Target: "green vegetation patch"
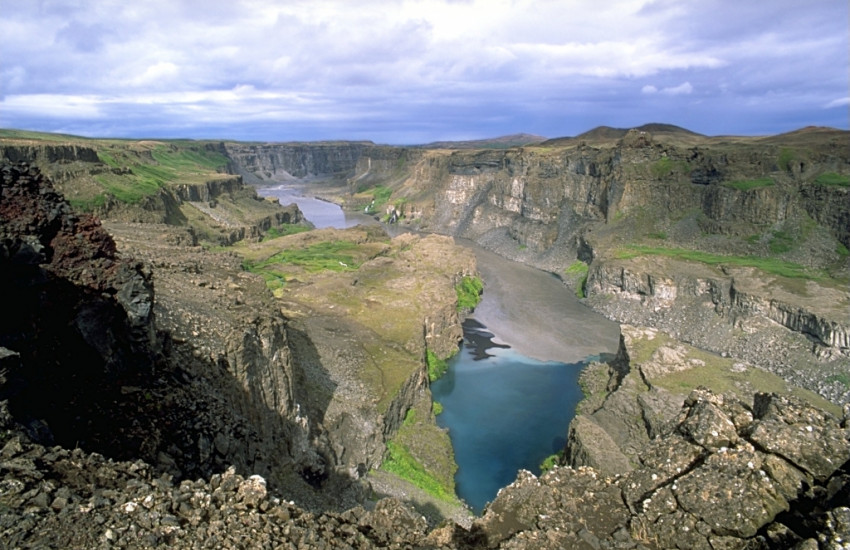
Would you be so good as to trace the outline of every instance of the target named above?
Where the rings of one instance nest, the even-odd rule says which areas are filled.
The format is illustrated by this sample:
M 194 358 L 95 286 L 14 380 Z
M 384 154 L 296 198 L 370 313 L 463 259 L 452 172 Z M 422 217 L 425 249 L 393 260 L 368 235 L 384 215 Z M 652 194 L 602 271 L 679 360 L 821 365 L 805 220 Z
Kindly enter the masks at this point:
M 133 204 L 137 203 L 145 197 L 155 194 L 162 187 L 162 182 L 158 179 L 146 177 L 134 177 L 130 175 L 106 174 L 94 175 L 96 181 L 110 194 L 118 201 Z
M 753 189 L 767 187 L 775 185 L 775 181 L 770 177 L 765 177 L 751 180 L 737 180 L 723 183 L 723 186 L 741 191 L 747 191 Z
M 98 209 L 105 206 L 107 197 L 103 192 L 90 198 L 70 198 L 66 197 L 70 205 L 77 210 L 88 212 Z
M 416 460 L 407 448 L 393 441 L 388 441 L 387 446 L 388 456 L 384 461 L 381 468 L 411 482 L 431 495 L 445 501 L 456 501 L 455 493 L 445 486 L 434 476 L 425 470 L 421 463 Z
M 825 276 L 822 272 L 808 269 L 798 264 L 774 258 L 768 258 L 744 256 L 724 256 L 701 251 L 676 248 L 651 247 L 640 245 L 629 245 L 614 252 L 617 259 L 631 259 L 639 256 L 650 255 L 658 255 L 677 259 L 704 263 L 710 265 L 727 265 L 743 267 L 753 267 L 770 274 L 791 278 L 802 278 L 815 280 Z
M 446 360 L 439 358 L 432 350 L 426 350 L 426 360 L 429 379 L 432 383 L 437 380 L 448 370 L 448 363 Z
M 222 177 L 219 171 L 228 164 L 228 159 L 222 154 L 188 142 L 181 145 L 158 142 L 154 145 L 144 142 L 135 143 L 127 142 L 97 141 L 97 154 L 100 161 L 113 170 L 93 176 L 94 180 L 105 191 L 90 198 L 77 199 L 77 206 L 86 210 L 91 210 L 104 205 L 106 201 L 105 194 L 110 194 L 119 202 L 134 204 L 155 193 L 163 186 L 174 183 L 199 183 Z
M 360 202 L 363 204 L 358 208 L 363 208 L 366 213 L 371 215 L 381 210 L 384 205 L 388 202 L 393 192 L 391 188 L 382 185 L 378 185 L 373 187 L 359 190 L 355 199 L 355 203 Z
M 483 289 L 483 282 L 478 276 L 464 276 L 461 280 L 455 287 L 457 295 L 457 307 L 459 311 L 473 310 L 480 302 Z
M 560 451 L 557 453 L 549 456 L 542 461 L 539 467 L 541 474 L 553 468 L 553 467 L 562 463 L 564 455 L 564 451 Z
M 838 174 L 834 172 L 830 172 L 819 175 L 815 180 L 816 184 L 828 186 L 850 187 L 850 176 Z
M 287 281 L 287 266 L 296 267 L 310 272 L 329 271 L 338 272 L 357 269 L 359 265 L 350 254 L 357 249 L 357 245 L 349 241 L 325 241 L 313 244 L 305 248 L 296 248 L 283 250 L 264 260 L 253 261 L 248 259 L 243 260 L 243 268 L 248 271 L 262 276 L 270 290 L 277 296 Z
M 575 293 L 578 298 L 585 298 L 586 283 L 588 275 L 589 267 L 584 261 L 577 260 L 565 269 L 565 273 L 576 280 L 576 286 Z
M 282 250 L 267 259 L 247 266 L 249 271 L 256 269 L 262 269 L 273 265 L 288 264 L 299 266 L 310 272 L 326 271 L 334 271 L 338 272 L 357 269 L 359 266 L 355 261 L 352 254 L 357 251 L 357 244 L 350 241 L 336 240 L 319 242 L 304 248 L 297 248 Z
M 847 388 L 850 388 L 850 375 L 843 373 L 838 374 L 827 377 L 826 382 L 829 383 L 833 383 L 837 382 Z
M 409 409 L 399 430 L 387 444 L 387 451 L 381 469 L 404 479 L 440 500 L 453 503 L 458 502 L 455 493 L 454 476 L 457 470 L 450 439 L 447 432 L 437 426 L 428 412 L 432 405 L 428 396 L 420 399 Z
M 657 179 L 662 179 L 672 174 L 679 175 L 684 175 L 690 173 L 690 167 L 687 161 L 681 160 L 675 161 L 668 157 L 662 157 L 662 158 L 654 162 L 650 168 L 652 175 Z
M 795 242 L 793 238 L 787 231 L 773 231 L 769 246 L 770 252 L 774 254 L 782 254 L 791 251 Z
M 789 148 L 784 148 L 780 150 L 777 160 L 777 163 L 780 168 L 785 171 L 790 171 L 792 162 L 796 159 L 797 155 L 795 151 Z

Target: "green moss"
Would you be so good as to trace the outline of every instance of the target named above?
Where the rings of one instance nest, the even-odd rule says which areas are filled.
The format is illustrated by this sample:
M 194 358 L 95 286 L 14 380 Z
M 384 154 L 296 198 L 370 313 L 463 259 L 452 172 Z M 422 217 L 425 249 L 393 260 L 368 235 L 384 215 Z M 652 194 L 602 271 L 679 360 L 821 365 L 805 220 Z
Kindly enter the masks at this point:
M 162 184 L 159 180 L 148 178 L 131 177 L 126 175 L 107 174 L 95 175 L 95 180 L 111 195 L 118 201 L 133 204 L 137 203 L 145 197 L 155 194 L 160 188 Z
M 440 402 L 434 401 L 432 405 L 432 411 L 435 416 L 441 415 L 444 409 L 443 406 Z
M 549 456 L 543 460 L 539 467 L 541 474 L 544 473 L 562 462 L 564 454 L 562 450 L 561 452 Z
M 576 286 L 575 293 L 578 298 L 585 298 L 586 283 L 588 275 L 589 267 L 587 264 L 579 260 L 577 260 L 565 269 L 565 273 L 575 279 L 576 279 Z
M 382 469 L 409 481 L 429 494 L 444 501 L 452 502 L 456 500 L 453 489 L 447 487 L 425 469 L 404 446 L 390 440 L 387 444 L 387 457 L 381 466 Z
M 278 296 L 286 281 L 286 265 L 297 266 L 310 272 L 329 271 L 345 271 L 358 269 L 359 265 L 353 260 L 351 255 L 346 253 L 355 249 L 357 245 L 348 241 L 327 241 L 314 244 L 304 249 L 290 249 L 281 251 L 264 260 L 257 261 L 243 260 L 242 266 L 245 270 L 262 276 L 270 290 Z
M 676 175 L 678 176 L 687 174 L 690 170 L 689 164 L 685 160 L 675 161 L 668 157 L 662 157 L 651 165 L 650 170 L 653 176 L 657 179 L 663 179 L 670 175 Z
M 791 278 L 802 278 L 816 280 L 825 277 L 823 272 L 808 269 L 798 264 L 773 258 L 765 258 L 749 256 L 727 256 L 708 253 L 703 251 L 674 248 L 666 248 L 637 245 L 629 245 L 614 252 L 617 259 L 629 259 L 645 255 L 659 255 L 683 260 L 700 262 L 710 265 L 728 265 L 746 267 L 753 267 L 774 275 Z
M 790 234 L 784 231 L 773 231 L 769 246 L 770 251 L 774 254 L 782 254 L 788 252 L 793 249 L 794 239 Z
M 461 280 L 455 287 L 457 295 L 457 307 L 459 311 L 473 310 L 477 306 L 481 299 L 481 295 L 483 291 L 483 282 L 479 277 L 471 276 L 464 276 Z
M 822 185 L 829 186 L 850 187 L 850 176 L 842 175 L 834 172 L 830 172 L 819 175 L 815 180 L 815 183 Z
M 101 193 L 87 199 L 73 198 L 67 198 L 70 205 L 75 209 L 87 212 L 91 212 L 104 206 L 106 202 L 106 194 Z
M 839 382 L 839 383 L 848 388 L 850 388 L 850 375 L 844 373 L 834 375 L 827 377 L 826 382 L 829 383 Z
M 760 179 L 748 180 L 737 180 L 723 183 L 723 186 L 741 191 L 747 191 L 753 189 L 772 186 L 775 185 L 775 181 L 769 177 L 758 178 Z
M 290 264 L 297 265 L 311 272 L 326 271 L 342 271 L 355 270 L 360 266 L 354 262 L 352 254 L 357 248 L 357 244 L 349 241 L 323 241 L 301 249 L 289 249 L 280 251 L 266 260 L 249 265 L 248 270 L 262 268 L 277 264 Z
M 426 361 L 429 379 L 432 383 L 437 380 L 448 370 L 448 364 L 446 360 L 439 358 L 432 350 L 426 350 Z
M 780 150 L 777 160 L 777 163 L 780 169 L 784 171 L 789 171 L 791 167 L 791 164 L 795 159 L 797 155 L 796 155 L 795 151 L 789 148 L 784 148 Z

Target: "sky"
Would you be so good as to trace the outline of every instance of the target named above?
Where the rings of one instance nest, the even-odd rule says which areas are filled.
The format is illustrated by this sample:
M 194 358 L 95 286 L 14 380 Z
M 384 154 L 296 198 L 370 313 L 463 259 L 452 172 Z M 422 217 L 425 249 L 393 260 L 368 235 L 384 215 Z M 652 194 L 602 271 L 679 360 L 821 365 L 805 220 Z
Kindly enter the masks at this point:
M 479 139 L 523 132 L 552 137 L 573 136 L 601 125 L 628 128 L 651 122 L 675 124 L 706 135 L 760 135 L 781 133 L 812 125 L 850 129 L 850 8 L 848 0 L 123 0 L 0 0 L 0 127 L 67 133 L 95 137 L 228 139 L 262 141 L 368 140 L 389 144 L 418 144 L 441 140 Z

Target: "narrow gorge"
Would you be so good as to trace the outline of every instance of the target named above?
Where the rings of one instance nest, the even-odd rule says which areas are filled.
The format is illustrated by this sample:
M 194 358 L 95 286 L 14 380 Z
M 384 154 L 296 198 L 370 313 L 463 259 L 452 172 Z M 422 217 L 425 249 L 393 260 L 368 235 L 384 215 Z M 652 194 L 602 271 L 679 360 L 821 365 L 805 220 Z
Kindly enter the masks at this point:
M 12 546 L 239 547 L 266 544 L 337 548 L 606 548 L 737 548 L 834 547 L 849 536 L 850 340 L 848 132 L 816 128 L 765 138 L 708 138 L 663 124 L 632 130 L 599 129 L 581 136 L 509 149 L 461 150 L 379 146 L 366 142 L 255 145 L 232 142 L 112 142 L 82 139 L 66 144 L 10 137 L 2 139 L 2 274 L 8 307 L 1 333 L 0 533 Z M 447 433 L 436 425 L 428 368 L 457 351 L 467 310 L 459 306 L 461 281 L 485 270 L 454 238 L 467 238 L 489 251 L 553 274 L 558 287 L 622 326 L 619 341 L 581 373 L 581 400 L 561 458 L 540 478 L 524 471 L 475 519 L 454 496 L 455 463 Z M 258 195 L 256 189 L 283 183 L 341 205 L 349 216 L 369 214 L 370 224 L 314 230 L 299 208 Z M 378 221 L 394 221 L 405 231 L 390 239 Z

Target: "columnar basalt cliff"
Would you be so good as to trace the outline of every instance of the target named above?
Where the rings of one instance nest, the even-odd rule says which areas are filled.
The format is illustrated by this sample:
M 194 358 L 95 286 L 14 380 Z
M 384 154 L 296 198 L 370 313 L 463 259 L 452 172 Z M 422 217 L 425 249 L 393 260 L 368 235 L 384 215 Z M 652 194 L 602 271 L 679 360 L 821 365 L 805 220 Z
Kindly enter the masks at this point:
M 258 144 L 226 143 L 224 146 L 227 154 L 233 161 L 240 173 L 255 182 L 266 181 L 282 181 L 299 178 L 338 176 L 349 177 L 352 173 L 364 150 L 373 146 L 370 142 L 328 142 L 326 143 Z

